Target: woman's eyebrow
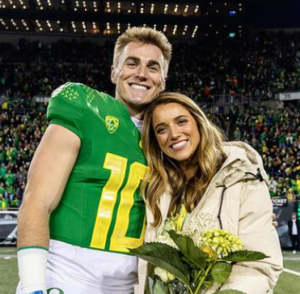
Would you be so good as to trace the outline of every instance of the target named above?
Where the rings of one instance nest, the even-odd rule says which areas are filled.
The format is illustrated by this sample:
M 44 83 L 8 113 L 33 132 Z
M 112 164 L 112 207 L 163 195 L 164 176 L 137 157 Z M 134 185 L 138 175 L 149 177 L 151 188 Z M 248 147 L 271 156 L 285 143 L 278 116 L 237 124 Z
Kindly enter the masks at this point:
M 188 118 L 188 116 L 184 115 L 180 115 L 176 117 L 172 120 L 177 120 L 181 118 Z M 155 131 L 159 126 L 166 125 L 166 123 L 162 122 L 158 124 L 154 127 Z

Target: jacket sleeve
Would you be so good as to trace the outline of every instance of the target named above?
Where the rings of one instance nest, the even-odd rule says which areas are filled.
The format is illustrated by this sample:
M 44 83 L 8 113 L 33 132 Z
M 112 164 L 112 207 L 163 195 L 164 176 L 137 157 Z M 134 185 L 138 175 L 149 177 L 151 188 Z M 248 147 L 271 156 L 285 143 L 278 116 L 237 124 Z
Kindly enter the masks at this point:
M 238 234 L 242 241 L 245 249 L 250 250 L 263 252 L 269 257 L 265 259 L 255 262 L 238 263 L 233 266 L 231 275 L 225 284 L 221 286 L 221 290 L 230 289 L 234 289 L 242 291 L 248 294 L 261 294 L 272 293 L 283 267 L 282 262 L 282 255 L 278 235 L 272 224 L 272 206 L 267 185 L 264 181 L 261 182 L 257 180 L 253 181 L 250 180 L 243 183 L 243 191 L 240 206 L 238 229 Z

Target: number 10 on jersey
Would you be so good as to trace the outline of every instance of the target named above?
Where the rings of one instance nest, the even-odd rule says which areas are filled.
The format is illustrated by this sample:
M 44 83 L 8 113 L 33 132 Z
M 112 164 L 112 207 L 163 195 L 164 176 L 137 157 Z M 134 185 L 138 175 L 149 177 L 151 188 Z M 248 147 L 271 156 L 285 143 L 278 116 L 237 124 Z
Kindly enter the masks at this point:
M 107 242 L 107 239 L 114 214 L 113 214 L 115 205 L 117 201 L 118 193 L 124 181 L 127 164 L 127 160 L 126 158 L 109 153 L 107 153 L 103 167 L 111 171 L 111 174 L 102 192 L 98 208 L 96 221 L 94 227 L 91 243 L 91 248 L 104 249 Z M 126 237 L 126 233 L 130 224 L 129 222 L 130 212 L 134 204 L 134 196 L 135 192 L 139 186 L 141 180 L 144 178 L 147 171 L 147 167 L 141 163 L 135 162 L 129 166 L 130 168 L 127 182 L 120 194 L 120 201 L 116 216 L 116 221 L 111 236 L 109 250 L 119 252 L 128 252 L 128 248 L 135 248 L 141 245 L 143 241 L 145 227 L 145 223 L 143 224 L 143 228 L 139 238 Z

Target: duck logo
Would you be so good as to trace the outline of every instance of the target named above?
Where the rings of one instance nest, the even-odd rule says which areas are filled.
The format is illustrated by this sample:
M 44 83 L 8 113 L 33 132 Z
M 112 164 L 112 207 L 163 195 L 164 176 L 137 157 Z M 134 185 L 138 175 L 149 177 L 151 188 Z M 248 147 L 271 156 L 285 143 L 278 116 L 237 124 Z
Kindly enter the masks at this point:
M 106 127 L 109 133 L 112 134 L 118 129 L 119 125 L 119 119 L 113 116 L 106 116 L 105 121 Z

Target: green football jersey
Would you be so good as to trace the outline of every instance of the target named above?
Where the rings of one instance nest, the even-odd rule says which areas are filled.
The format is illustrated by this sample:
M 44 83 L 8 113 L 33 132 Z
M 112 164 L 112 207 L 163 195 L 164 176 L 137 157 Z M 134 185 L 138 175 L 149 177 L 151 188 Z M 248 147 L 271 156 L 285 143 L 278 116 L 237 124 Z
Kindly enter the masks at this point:
M 71 173 L 59 205 L 52 214 L 50 220 L 50 238 L 78 246 L 113 252 L 129 253 L 127 248 L 134 248 L 140 246 L 143 242 L 145 226 L 145 206 L 139 190 L 141 181 L 147 172 L 146 162 L 140 142 L 140 133 L 130 118 L 129 111 L 122 103 L 106 94 L 99 92 L 81 84 L 67 83 L 54 91 L 49 102 L 47 115 L 51 124 L 59 124 L 75 133 L 81 139 L 81 147 L 74 167 Z

